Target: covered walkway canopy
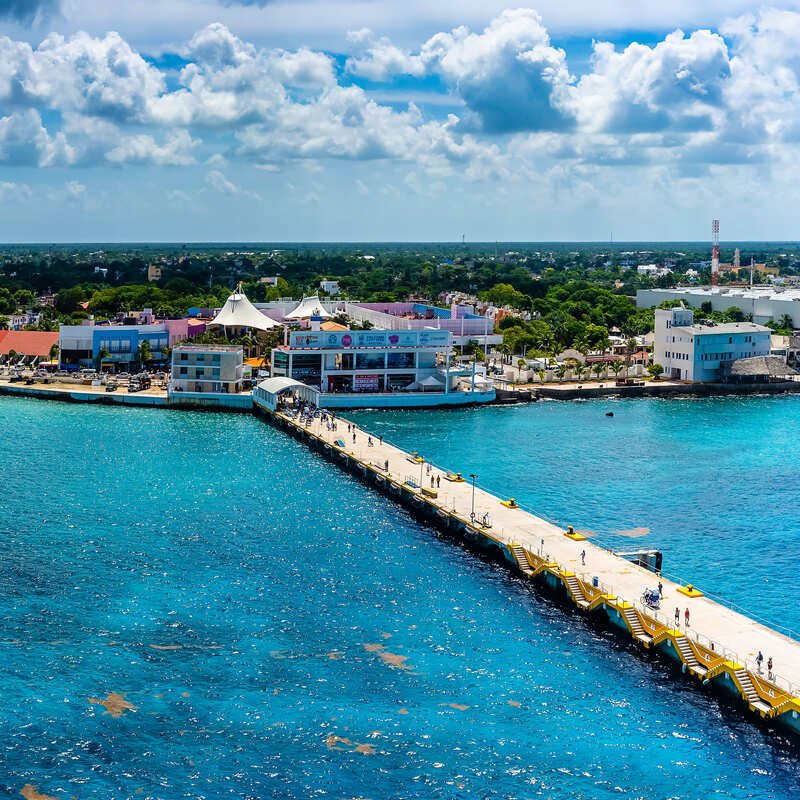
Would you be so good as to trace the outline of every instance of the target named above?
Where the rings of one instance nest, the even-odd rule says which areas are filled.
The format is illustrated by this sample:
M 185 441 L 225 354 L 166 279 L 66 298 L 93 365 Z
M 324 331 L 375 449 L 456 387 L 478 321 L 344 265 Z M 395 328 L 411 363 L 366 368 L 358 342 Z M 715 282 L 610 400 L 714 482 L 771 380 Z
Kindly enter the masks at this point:
M 318 406 L 319 390 L 289 377 L 271 377 L 260 382 L 254 391 L 254 399 L 256 403 L 273 411 L 277 408 L 279 396 L 290 394 L 301 400 Z
M 278 327 L 279 323 L 261 313 L 249 300 L 241 290 L 241 284 L 228 298 L 225 304 L 209 326 L 221 326 L 225 328 L 247 328 L 265 331 Z
M 290 312 L 286 314 L 285 319 L 290 320 L 299 320 L 308 319 L 312 317 L 318 317 L 324 319 L 328 319 L 332 316 L 324 308 L 318 296 L 313 296 L 309 297 L 303 297 L 298 305 Z

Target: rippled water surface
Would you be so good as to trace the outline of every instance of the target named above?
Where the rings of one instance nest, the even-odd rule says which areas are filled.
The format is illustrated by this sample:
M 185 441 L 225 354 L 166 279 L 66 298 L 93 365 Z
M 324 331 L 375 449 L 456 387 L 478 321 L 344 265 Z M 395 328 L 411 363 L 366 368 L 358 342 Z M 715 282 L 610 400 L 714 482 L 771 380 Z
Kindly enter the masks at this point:
M 2 460 L 0 466 L 0 796 L 17 797 L 25 785 L 57 798 L 791 798 L 800 792 L 798 751 L 744 720 L 738 711 L 643 658 L 623 641 L 536 596 L 503 569 L 460 550 L 258 419 L 246 416 L 85 407 L 2 398 Z M 693 430 L 691 417 L 714 420 L 712 406 L 617 403 L 613 420 L 589 404 L 417 415 L 362 415 L 397 441 L 420 437 L 442 461 L 481 472 L 481 483 L 513 488 L 517 496 L 594 529 L 649 526 L 653 543 L 702 537 L 671 556 L 687 571 L 702 567 L 730 593 L 739 589 L 714 572 L 729 561 L 738 524 L 753 538 L 747 498 L 774 515 L 756 527 L 763 533 L 780 519 L 789 531 L 796 445 L 779 409 L 800 408 L 764 401 L 759 424 L 771 437 L 771 447 L 750 430 L 745 447 L 736 428 L 747 415 L 735 402 L 725 407 L 726 424 Z M 698 482 L 709 470 L 717 472 L 718 509 L 702 512 L 694 507 L 703 491 Z M 757 535 L 767 557 L 778 563 L 798 540 Z M 646 430 L 661 414 L 681 423 L 667 441 Z M 772 465 L 777 495 L 764 498 L 768 479 L 747 464 Z M 756 593 L 767 607 L 763 569 Z

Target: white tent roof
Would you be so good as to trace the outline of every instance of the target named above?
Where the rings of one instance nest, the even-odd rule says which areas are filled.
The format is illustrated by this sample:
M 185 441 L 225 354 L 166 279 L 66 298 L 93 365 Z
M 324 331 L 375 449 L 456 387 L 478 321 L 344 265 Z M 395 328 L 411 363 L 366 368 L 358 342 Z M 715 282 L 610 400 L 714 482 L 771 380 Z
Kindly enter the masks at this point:
M 419 385 L 423 387 L 440 387 L 444 385 L 443 382 L 431 375 L 430 375 L 423 379 L 424 380 L 419 381 Z
M 314 316 L 327 319 L 332 316 L 324 308 L 318 296 L 313 296 L 309 297 L 304 297 L 296 307 L 284 317 L 287 319 L 306 319 Z
M 270 394 L 277 394 L 288 389 L 300 388 L 303 389 L 309 389 L 308 385 L 291 378 L 282 376 L 277 376 L 263 380 L 258 384 L 258 388 Z
M 248 299 L 242 292 L 236 291 L 229 296 L 224 306 L 210 324 L 228 327 L 250 328 L 265 331 L 276 327 L 280 324 L 261 313 Z

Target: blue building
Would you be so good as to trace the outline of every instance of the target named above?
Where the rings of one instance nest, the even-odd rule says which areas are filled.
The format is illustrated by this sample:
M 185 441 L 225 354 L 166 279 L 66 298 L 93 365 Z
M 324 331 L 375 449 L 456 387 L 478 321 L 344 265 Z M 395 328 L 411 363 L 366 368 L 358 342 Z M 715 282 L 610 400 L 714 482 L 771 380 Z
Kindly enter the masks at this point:
M 115 371 L 128 371 L 140 365 L 141 348 L 142 342 L 148 342 L 152 364 L 165 361 L 162 350 L 188 337 L 188 323 L 185 318 L 144 325 L 89 324 L 85 325 L 61 325 L 59 329 L 59 360 L 61 369 L 74 370 L 100 367 L 101 353 L 103 368 Z

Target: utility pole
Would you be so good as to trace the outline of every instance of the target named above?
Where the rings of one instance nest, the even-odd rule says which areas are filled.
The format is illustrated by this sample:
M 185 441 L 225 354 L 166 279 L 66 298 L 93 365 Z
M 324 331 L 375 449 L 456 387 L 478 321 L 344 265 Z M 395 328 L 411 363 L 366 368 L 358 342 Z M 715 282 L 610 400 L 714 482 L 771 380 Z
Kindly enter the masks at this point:
M 475 516 L 475 483 L 477 476 L 474 472 L 469 475 L 472 481 L 472 489 L 471 512 L 470 519 L 474 524 Z

